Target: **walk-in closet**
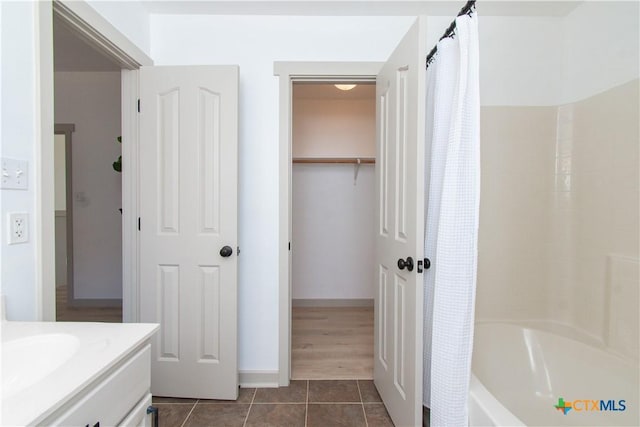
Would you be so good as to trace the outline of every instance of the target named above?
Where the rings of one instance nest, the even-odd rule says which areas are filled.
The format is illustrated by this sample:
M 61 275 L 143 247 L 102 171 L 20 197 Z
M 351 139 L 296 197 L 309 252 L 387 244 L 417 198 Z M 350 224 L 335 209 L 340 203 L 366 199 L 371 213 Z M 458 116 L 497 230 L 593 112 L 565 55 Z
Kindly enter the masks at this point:
M 376 130 L 375 81 L 353 82 L 297 82 L 293 84 L 292 109 L 292 304 L 291 379 L 373 379 L 373 319 L 375 236 L 374 230 Z

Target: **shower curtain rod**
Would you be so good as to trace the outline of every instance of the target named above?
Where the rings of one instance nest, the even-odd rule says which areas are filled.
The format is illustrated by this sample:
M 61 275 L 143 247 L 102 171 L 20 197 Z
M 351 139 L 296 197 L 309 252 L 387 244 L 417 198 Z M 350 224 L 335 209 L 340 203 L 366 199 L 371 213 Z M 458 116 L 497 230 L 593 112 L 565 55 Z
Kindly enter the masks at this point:
M 457 16 L 467 15 L 471 15 L 475 6 L 476 0 L 469 0 L 465 5 L 460 11 Z M 456 22 L 455 19 L 445 31 L 443 35 L 439 40 L 440 41 L 446 38 L 454 36 L 456 27 Z M 427 69 L 432 61 L 433 61 L 435 53 L 437 52 L 437 43 L 429 53 L 426 58 L 426 67 Z

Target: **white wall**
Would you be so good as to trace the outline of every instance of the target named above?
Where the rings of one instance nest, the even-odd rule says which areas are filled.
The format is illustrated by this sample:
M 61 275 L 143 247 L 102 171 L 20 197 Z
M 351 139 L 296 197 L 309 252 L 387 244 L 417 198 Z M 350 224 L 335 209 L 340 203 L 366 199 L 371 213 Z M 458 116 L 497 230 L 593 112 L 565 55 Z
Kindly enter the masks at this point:
M 0 120 L 1 138 L 1 156 L 29 160 L 29 189 L 25 191 L 1 190 L 0 223 L 5 224 L 7 212 L 25 212 L 30 215 L 31 235 L 29 243 L 7 246 L 6 241 L 6 227 L 0 227 L 1 275 L 1 291 L 6 297 L 7 317 L 12 320 L 36 320 L 39 316 L 39 290 L 36 281 L 36 268 L 38 261 L 34 242 L 38 231 L 33 227 L 36 202 L 35 179 L 35 162 L 37 111 L 40 107 L 35 104 L 37 83 L 36 72 L 37 3 L 29 1 L 19 2 L 1 1 L 0 6 L 0 39 L 2 44 L 0 65 L 2 104 Z M 148 28 L 144 10 L 138 2 L 96 2 L 93 7 L 108 20 L 142 49 L 148 51 Z
M 585 1 L 565 17 L 486 16 L 482 14 L 482 3 L 479 3 L 480 92 L 482 105 L 491 106 L 517 105 L 522 106 L 553 106 L 579 101 L 637 78 L 639 65 L 637 58 L 640 47 L 640 26 L 638 22 L 640 3 L 633 1 Z M 452 17 L 432 16 L 427 19 L 427 46 L 433 46 L 450 22 Z
M 480 97 L 482 106 L 502 106 L 506 105 L 537 106 L 557 105 L 561 88 L 562 51 L 559 47 L 562 39 L 562 17 L 482 16 L 482 3 L 478 3 L 479 17 L 480 83 Z M 451 17 L 434 16 L 427 19 L 427 46 L 433 46 L 451 22 Z
M 93 8 L 131 41 L 141 49 L 148 55 L 150 52 L 150 46 L 149 27 L 150 17 L 142 2 L 138 1 L 115 1 L 93 0 L 84 0 Z
M 119 72 L 55 72 L 55 123 L 71 123 L 75 125 L 75 131 L 72 136 L 73 209 L 74 295 L 76 299 L 120 299 L 122 295 L 122 265 L 121 216 L 118 210 L 121 206 L 121 175 L 112 169 L 112 162 L 120 156 L 121 148 L 116 138 L 121 135 L 121 97 Z M 79 193 L 83 193 L 85 200 L 81 201 L 76 198 Z
M 613 2 L 609 1 L 587 1 L 580 5 L 563 20 L 562 65 L 562 97 L 557 104 L 576 102 L 638 78 L 640 64 L 637 56 L 640 51 L 640 3 L 636 1 Z
M 376 135 L 375 116 L 376 112 L 375 95 L 370 99 L 337 100 L 333 99 L 294 99 L 293 108 L 292 157 L 376 157 L 375 146 Z
M 375 202 L 373 165 L 360 166 L 357 179 L 354 183 L 354 164 L 293 164 L 292 185 L 292 299 L 373 299 L 375 256 L 374 208 Z M 327 98 L 303 98 L 299 96 L 301 87 L 294 86 L 292 112 L 292 157 L 375 157 L 375 105 L 375 92 L 369 87 L 369 97 L 364 99 L 348 99 L 349 93 L 342 93 L 331 85 L 325 85 L 319 95 Z
M 2 61 L 3 57 L 2 52 L 3 51 L 2 46 L 3 33 L 2 28 L 2 6 L 0 3 L 0 157 L 2 157 L 3 150 L 2 143 L 2 113 L 2 88 L 3 84 L 2 79 Z M 4 308 L 4 297 L 2 296 L 3 270 L 2 266 L 3 262 L 2 254 L 4 250 L 4 244 L 5 232 L 0 232 L 0 315 L 6 315 L 6 312 Z M 0 223 L 5 217 L 5 213 L 3 209 L 4 194 L 0 191 Z
M 273 76 L 273 61 L 384 61 L 415 19 L 404 17 L 367 17 L 219 16 L 151 15 L 151 53 L 156 65 L 185 64 L 240 64 L 239 218 L 239 238 L 242 255 L 239 259 L 239 369 L 244 370 L 276 370 L 278 366 L 278 203 L 278 78 Z
M 374 299 L 375 241 L 374 212 L 375 198 L 374 187 L 375 177 L 373 164 L 360 166 L 357 180 L 354 186 L 354 164 L 293 164 L 293 203 L 292 265 L 292 299 Z
M 29 187 L 28 191 L 0 190 L 1 197 L 0 220 L 2 278 L 0 282 L 7 303 L 7 318 L 11 320 L 34 320 L 38 317 L 35 269 L 36 263 L 36 247 L 34 243 L 35 181 L 35 111 L 35 28 L 34 30 L 36 4 L 29 2 L 0 2 L 1 16 L 0 34 L 1 40 L 1 89 L 2 93 L 1 124 L 1 155 L 5 157 L 27 160 L 29 164 Z M 15 245 L 7 245 L 6 232 L 7 214 L 11 212 L 28 212 L 31 235 L 28 243 Z

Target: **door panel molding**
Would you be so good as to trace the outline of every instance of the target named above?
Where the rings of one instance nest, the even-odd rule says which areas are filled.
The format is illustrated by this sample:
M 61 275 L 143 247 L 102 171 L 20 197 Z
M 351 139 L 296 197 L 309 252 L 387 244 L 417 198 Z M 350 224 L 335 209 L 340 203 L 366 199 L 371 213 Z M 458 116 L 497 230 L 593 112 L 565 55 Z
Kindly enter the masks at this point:
M 160 335 L 152 339 L 152 375 L 151 390 L 154 395 L 193 398 L 235 400 L 238 394 L 238 321 L 237 250 L 230 254 L 220 248 L 237 246 L 238 129 L 239 67 L 229 65 L 214 66 L 177 66 L 143 67 L 140 71 L 140 214 L 142 221 L 140 236 L 140 321 L 161 323 Z

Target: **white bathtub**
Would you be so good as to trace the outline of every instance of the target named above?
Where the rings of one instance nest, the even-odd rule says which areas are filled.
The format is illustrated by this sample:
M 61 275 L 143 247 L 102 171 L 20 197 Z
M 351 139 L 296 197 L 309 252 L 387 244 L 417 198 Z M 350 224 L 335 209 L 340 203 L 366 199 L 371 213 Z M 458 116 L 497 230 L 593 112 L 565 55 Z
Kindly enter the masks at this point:
M 469 403 L 470 426 L 593 426 L 640 425 L 640 416 L 638 384 L 638 365 L 578 341 L 551 333 L 507 323 L 478 323 L 475 330 L 473 363 Z M 561 396 L 566 403 L 578 400 L 615 400 L 617 408 L 621 408 L 619 400 L 625 400 L 625 411 L 589 411 L 593 404 L 580 402 L 565 415 L 554 407 Z

